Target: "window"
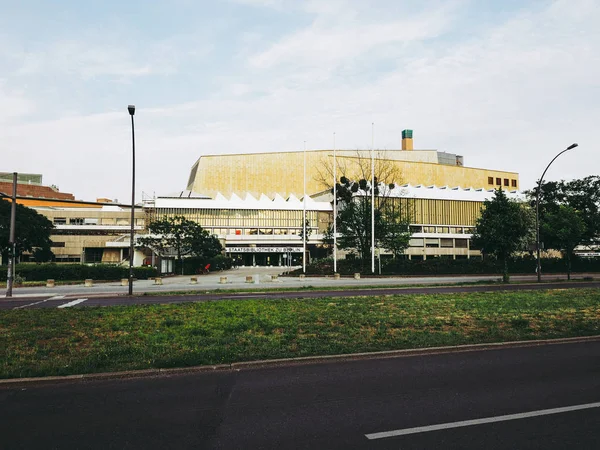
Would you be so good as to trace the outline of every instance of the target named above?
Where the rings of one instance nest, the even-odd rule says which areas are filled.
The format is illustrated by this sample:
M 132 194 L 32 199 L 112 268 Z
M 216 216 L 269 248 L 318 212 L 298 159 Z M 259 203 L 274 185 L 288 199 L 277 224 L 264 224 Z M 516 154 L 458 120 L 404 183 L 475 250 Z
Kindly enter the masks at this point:
M 508 187 L 509 185 L 509 179 L 504 179 L 504 186 Z
M 440 246 L 439 239 L 435 238 L 427 238 L 429 239 L 425 239 L 425 247 L 430 248 L 439 248 Z
M 443 248 L 452 248 L 453 246 L 453 239 L 449 238 L 441 238 L 440 241 L 440 246 Z
M 409 246 L 412 247 L 423 247 L 424 245 L 424 239 L 420 238 L 413 238 L 409 240 Z
M 517 181 L 516 179 L 512 179 L 511 182 L 511 186 L 516 188 L 517 186 Z
M 56 225 L 66 225 L 66 218 L 54 218 L 53 222 L 55 226 Z
M 52 242 L 50 246 L 53 247 L 65 247 L 65 242 Z
M 494 183 L 494 178 L 492 177 L 488 177 L 488 184 L 493 185 Z
M 502 179 L 500 178 L 496 178 L 496 185 L 501 186 L 502 182 Z
M 409 227 L 410 233 L 421 233 L 422 231 L 422 226 L 416 226 L 412 225 Z
M 84 219 L 82 218 L 70 218 L 69 221 L 70 225 L 83 225 L 84 221 Z
M 455 239 L 455 248 L 468 248 L 468 240 L 466 239 Z

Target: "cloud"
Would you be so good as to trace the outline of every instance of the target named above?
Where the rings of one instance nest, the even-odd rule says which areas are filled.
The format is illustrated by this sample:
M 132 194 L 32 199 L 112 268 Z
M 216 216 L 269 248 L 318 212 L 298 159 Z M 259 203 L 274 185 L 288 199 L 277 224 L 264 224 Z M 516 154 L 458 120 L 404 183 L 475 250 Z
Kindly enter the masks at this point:
M 474 26 L 477 18 L 470 4 L 439 2 L 393 14 L 384 8 L 365 14 L 358 2 L 317 3 L 295 2 L 303 20 L 290 23 L 290 31 L 275 39 L 261 26 L 244 28 L 225 50 L 217 38 L 211 45 L 211 56 L 225 58 L 228 65 L 188 65 L 186 54 L 195 50 L 196 41 L 173 35 L 162 50 L 171 62 L 160 68 L 163 56 L 130 58 L 134 48 L 118 49 L 109 41 L 105 46 L 88 43 L 79 48 L 53 42 L 53 55 L 87 53 L 75 59 L 63 58 L 79 77 L 131 71 L 131 77 L 145 77 L 144 73 L 177 67 L 168 84 L 148 84 L 136 113 L 138 169 L 138 191 L 163 193 L 185 188 L 189 170 L 198 157 L 205 154 L 300 150 L 305 139 L 309 149 L 330 148 L 335 130 L 338 148 L 369 148 L 371 139 L 371 122 L 375 122 L 375 146 L 390 149 L 399 148 L 402 128 L 415 129 L 415 148 L 436 149 L 464 155 L 467 166 L 519 171 L 523 188 L 531 187 L 551 157 L 576 140 L 581 147 L 565 156 L 548 172 L 549 179 L 579 177 L 597 172 L 599 142 L 595 131 L 600 109 L 600 5 L 590 0 L 559 1 L 502 15 L 503 20 Z M 57 119 L 18 124 L 21 118 L 39 107 L 27 90 L 14 90 L 0 84 L 0 101 L 11 101 L 14 114 L 0 115 L 0 134 L 5 155 L 5 170 L 45 173 L 45 180 L 86 199 L 102 196 L 125 199 L 129 193 L 131 142 L 129 116 L 124 108 L 115 113 L 89 114 L 89 105 L 80 105 L 78 118 L 56 108 Z M 181 89 L 186 100 L 172 103 L 154 101 L 156 90 Z M 278 15 L 290 17 L 287 2 L 258 2 Z M 44 58 L 42 66 L 64 71 L 58 63 Z

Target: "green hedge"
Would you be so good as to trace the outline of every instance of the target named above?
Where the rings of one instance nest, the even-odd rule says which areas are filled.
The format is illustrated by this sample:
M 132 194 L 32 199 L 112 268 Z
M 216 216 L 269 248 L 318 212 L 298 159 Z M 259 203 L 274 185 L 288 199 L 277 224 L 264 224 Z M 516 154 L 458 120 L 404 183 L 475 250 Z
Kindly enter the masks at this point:
M 129 267 L 113 265 L 101 265 L 67 264 L 45 263 L 41 264 L 31 263 L 16 264 L 15 273 L 27 281 L 44 281 L 48 279 L 53 279 L 59 281 L 71 281 L 88 279 L 99 280 L 117 280 L 129 277 Z M 138 279 L 148 279 L 156 276 L 157 272 L 155 268 L 147 267 L 134 267 L 134 277 Z M 7 275 L 7 266 L 3 266 L 0 270 L 0 281 L 6 281 Z
M 410 260 L 406 259 L 390 260 L 382 260 L 382 275 L 398 275 L 417 276 L 438 275 L 501 274 L 503 270 L 502 262 L 492 259 L 461 259 L 457 260 L 437 258 L 431 258 L 426 260 Z M 348 275 L 358 272 L 366 274 L 371 274 L 371 261 L 365 261 L 364 266 L 360 259 L 345 259 L 337 262 L 337 272 L 343 275 Z M 532 258 L 522 258 L 509 261 L 509 273 L 514 274 L 535 274 L 536 260 Z M 572 262 L 572 273 L 600 272 L 600 260 L 592 259 L 575 258 Z M 306 273 L 312 275 L 331 274 L 333 270 L 333 259 L 316 260 L 306 268 Z M 541 259 L 542 273 L 546 274 L 559 273 L 566 273 L 566 261 L 558 258 L 551 259 Z M 303 271 L 299 269 L 290 273 L 299 274 Z M 376 271 L 378 274 L 378 266 L 376 261 Z

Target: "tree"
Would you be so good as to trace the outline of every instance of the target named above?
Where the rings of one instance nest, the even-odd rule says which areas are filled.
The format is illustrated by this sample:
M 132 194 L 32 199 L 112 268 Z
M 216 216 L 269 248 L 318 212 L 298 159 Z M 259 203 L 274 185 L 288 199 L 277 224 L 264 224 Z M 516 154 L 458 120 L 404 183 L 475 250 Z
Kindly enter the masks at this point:
M 37 248 L 50 252 L 51 242 L 50 235 L 54 226 L 46 217 L 38 213 L 33 209 L 18 204 L 16 205 L 15 228 L 15 237 L 16 257 L 20 257 L 23 252 L 30 252 Z M 0 200 L 0 249 L 3 260 L 7 260 L 11 250 L 9 244 L 10 231 L 11 201 Z
M 547 248 L 554 248 L 551 242 L 551 237 L 545 233 L 543 225 L 546 220 L 546 216 L 551 213 L 557 213 L 561 205 L 569 206 L 576 210 L 586 226 L 581 240 L 581 244 L 594 244 L 600 236 L 600 176 L 595 175 L 567 182 L 563 180 L 559 182 L 553 181 L 542 183 L 540 194 L 540 238 Z M 535 208 L 537 186 L 533 190 L 524 192 L 528 195 L 531 206 Z
M 183 275 L 183 256 L 194 256 L 206 259 L 211 258 L 222 252 L 223 248 L 218 239 L 215 235 L 211 235 L 196 222 L 187 219 L 183 216 L 174 216 L 172 217 L 166 217 L 150 222 L 148 226 L 149 236 L 145 236 L 138 239 L 138 247 L 143 247 L 150 248 L 161 256 L 176 255 L 178 261 L 180 261 Z
M 395 257 L 408 247 L 410 236 L 408 224 L 408 215 L 393 200 L 390 195 L 390 191 L 395 185 L 384 186 L 375 178 L 376 185 L 372 188 L 370 182 L 364 179 L 352 182 L 343 176 L 337 188 L 338 206 L 337 226 L 340 237 L 338 241 L 338 246 L 343 249 L 355 249 L 364 263 L 371 255 L 372 237 L 372 211 L 371 207 L 373 188 L 375 195 L 374 222 L 375 234 L 375 246 L 391 251 Z
M 545 236 L 547 236 L 553 248 L 559 249 L 563 252 L 567 262 L 567 269 L 568 279 L 571 280 L 571 259 L 574 249 L 580 242 L 586 231 L 585 223 L 576 210 L 570 206 L 560 205 L 557 211 L 548 213 L 542 226 Z
M 502 188 L 495 191 L 493 200 L 485 200 L 481 216 L 477 221 L 472 241 L 475 246 L 479 247 L 484 255 L 492 255 L 504 263 L 503 282 L 509 282 L 508 263 L 509 258 L 517 251 L 526 249 L 527 245 L 532 239 L 533 223 L 533 213 L 529 210 L 525 209 L 524 205 L 508 199 Z
M 402 211 L 391 195 L 391 191 L 401 179 L 401 174 L 397 166 L 380 151 L 373 155 L 375 182 L 371 183 L 371 152 L 357 150 L 353 156 L 344 155 L 337 158 L 337 171 L 339 178 L 336 187 L 338 207 L 337 222 L 337 231 L 340 236 L 337 241 L 339 248 L 355 250 L 364 264 L 371 255 L 371 245 L 372 241 L 371 220 L 372 184 L 375 192 L 375 203 L 374 214 L 376 246 L 391 251 L 395 257 L 408 247 L 408 242 L 410 237 L 407 211 Z M 323 160 L 317 174 L 317 180 L 333 194 L 333 162 L 331 158 Z M 333 245 L 333 230 L 327 230 L 324 243 Z

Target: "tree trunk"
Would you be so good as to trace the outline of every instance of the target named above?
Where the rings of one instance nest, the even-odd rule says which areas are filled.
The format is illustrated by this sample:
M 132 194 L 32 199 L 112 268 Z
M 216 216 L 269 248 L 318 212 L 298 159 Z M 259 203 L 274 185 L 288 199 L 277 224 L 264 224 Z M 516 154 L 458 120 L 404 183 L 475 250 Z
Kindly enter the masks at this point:
M 503 282 L 505 283 L 509 283 L 508 263 L 508 262 L 507 258 L 504 258 L 504 265 L 503 278 Z
M 567 251 L 567 271 L 568 281 L 572 280 L 571 279 L 571 260 L 570 256 L 571 256 L 569 251 Z

